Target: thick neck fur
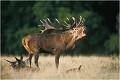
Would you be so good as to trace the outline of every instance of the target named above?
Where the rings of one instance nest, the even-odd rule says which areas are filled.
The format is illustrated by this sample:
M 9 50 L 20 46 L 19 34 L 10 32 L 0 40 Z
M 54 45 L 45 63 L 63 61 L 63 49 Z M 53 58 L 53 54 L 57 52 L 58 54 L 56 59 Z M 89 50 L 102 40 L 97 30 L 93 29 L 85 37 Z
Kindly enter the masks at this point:
M 74 47 L 74 44 L 76 40 L 72 34 L 70 33 L 63 33 L 62 36 L 63 39 L 65 44 L 66 44 L 66 49 L 71 48 L 73 45 Z

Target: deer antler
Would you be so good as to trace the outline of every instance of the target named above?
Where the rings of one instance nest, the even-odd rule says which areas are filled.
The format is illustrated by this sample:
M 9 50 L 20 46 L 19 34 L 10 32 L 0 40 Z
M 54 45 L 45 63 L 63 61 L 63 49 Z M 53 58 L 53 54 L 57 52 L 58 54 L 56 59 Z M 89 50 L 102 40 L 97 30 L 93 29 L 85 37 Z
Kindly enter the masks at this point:
M 54 19 L 60 24 L 59 20 L 56 18 Z
M 80 20 L 78 24 L 77 23 L 77 28 L 78 26 L 81 27 L 85 24 L 83 24 L 85 20 L 85 19 L 80 16 L 79 20 L 80 18 Z
M 46 19 L 48 20 L 50 24 L 52 24 L 49 18 Z
M 80 20 L 78 24 L 77 23 L 76 19 L 73 17 L 72 16 L 73 22 L 74 23 L 66 23 L 68 22 L 64 21 L 65 24 L 60 24 L 60 22 L 59 20 L 55 18 L 55 19 L 57 22 L 57 23 L 61 25 L 62 28 L 54 28 L 56 27 L 52 26 L 52 23 L 49 18 L 40 20 L 40 23 L 41 21 L 42 25 L 37 25 L 40 26 L 44 26 L 45 27 L 44 30 L 40 29 L 41 33 L 41 34 L 46 33 L 48 34 L 49 33 L 53 30 L 59 30 L 64 31 L 64 29 L 67 30 L 71 29 L 75 27 L 81 27 L 85 24 L 82 23 L 86 20 L 80 16 L 79 20 L 80 18 Z M 70 22 L 69 18 L 66 17 L 66 19 Z M 64 25 L 65 27 L 66 28 L 63 27 Z
M 75 27 L 76 27 L 77 23 L 75 18 L 73 17 L 72 16 L 73 22 L 74 20 L 73 24 L 68 24 L 65 20 L 64 23 L 67 24 L 63 26 L 67 27 L 67 29 L 71 29 Z M 67 19 L 69 21 L 70 21 L 68 17 Z
M 46 28 L 43 30 L 39 29 L 41 30 L 41 34 L 45 32 L 46 30 L 50 29 L 54 29 L 56 28 L 50 25 L 51 24 L 52 24 L 49 18 L 45 19 L 39 21 L 43 24 L 41 25 L 37 25 L 40 26 L 44 26 Z M 49 23 L 50 23 L 50 24 L 49 25 Z
M 75 18 L 73 17 L 72 16 L 73 21 L 74 21 L 72 25 L 72 28 L 77 26 L 77 22 Z
M 4 59 L 5 60 L 10 63 L 11 63 L 11 61 Z
M 72 24 L 68 24 L 65 20 L 64 23 L 65 23 L 64 26 L 68 29 L 70 29 L 71 25 Z M 69 18 L 66 17 L 67 20 L 70 21 Z
M 62 28 L 54 28 L 56 27 L 52 26 L 51 27 L 52 23 L 49 18 L 45 19 L 39 21 L 43 24 L 41 25 L 37 25 L 40 26 L 44 26 L 46 28 L 44 30 L 40 29 L 41 30 L 41 34 L 46 33 L 48 33 L 53 30 L 62 30 Z M 59 20 L 55 18 L 56 21 L 60 24 Z M 49 23 L 50 23 L 50 24 L 49 25 Z
M 44 19 L 42 20 L 40 20 L 43 25 L 41 26 L 45 26 L 46 29 L 55 29 L 55 27 L 49 25 L 48 21 L 47 20 L 49 20 L 50 23 L 52 24 L 50 21 L 49 19 Z

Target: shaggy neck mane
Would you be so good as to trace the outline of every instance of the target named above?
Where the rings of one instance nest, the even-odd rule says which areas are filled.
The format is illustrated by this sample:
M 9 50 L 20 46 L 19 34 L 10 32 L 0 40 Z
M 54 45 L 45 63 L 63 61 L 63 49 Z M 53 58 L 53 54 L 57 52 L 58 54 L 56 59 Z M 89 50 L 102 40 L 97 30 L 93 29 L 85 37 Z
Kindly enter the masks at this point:
M 73 36 L 72 33 L 70 33 L 66 32 L 66 33 L 61 34 L 61 38 L 62 37 L 64 42 L 67 46 L 66 45 L 66 49 L 71 48 L 74 44 L 76 40 Z

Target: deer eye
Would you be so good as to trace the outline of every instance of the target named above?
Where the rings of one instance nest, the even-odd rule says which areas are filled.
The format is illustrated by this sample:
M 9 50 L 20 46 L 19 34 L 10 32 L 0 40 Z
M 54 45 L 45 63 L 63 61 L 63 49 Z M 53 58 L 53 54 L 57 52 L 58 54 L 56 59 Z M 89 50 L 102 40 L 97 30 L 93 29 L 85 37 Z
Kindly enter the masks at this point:
M 75 27 L 73 30 L 77 30 Z

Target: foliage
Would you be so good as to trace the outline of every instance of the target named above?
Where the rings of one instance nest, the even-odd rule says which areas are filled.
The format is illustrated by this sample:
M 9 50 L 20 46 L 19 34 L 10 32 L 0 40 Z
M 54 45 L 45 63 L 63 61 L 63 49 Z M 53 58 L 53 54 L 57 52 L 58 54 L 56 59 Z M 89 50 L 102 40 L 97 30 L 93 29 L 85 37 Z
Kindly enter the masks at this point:
M 116 52 L 117 53 L 119 49 L 119 36 L 114 34 L 109 37 L 111 38 L 107 40 L 105 44 L 105 46 L 107 49 L 108 50 L 111 52 Z
M 117 18 L 116 26 L 116 30 L 117 30 L 116 34 L 114 34 L 110 35 L 110 37 L 106 42 L 104 45 L 106 49 L 110 52 L 119 53 L 119 32 L 118 34 L 119 26 L 119 21 L 118 17 L 119 19 L 118 15 L 116 18 Z
M 39 29 L 39 28 L 43 28 L 36 25 L 41 24 L 39 20 L 42 19 L 44 19 L 48 17 L 50 18 L 54 26 L 61 27 L 55 20 L 56 17 L 63 25 L 63 21 L 67 21 L 66 18 L 67 16 L 70 20 L 73 15 L 79 22 L 79 16 L 80 16 L 84 17 L 86 21 L 85 20 L 86 32 L 87 36 L 82 39 L 79 40 L 76 44 L 77 44 L 74 50 L 71 50 L 75 53 L 73 54 L 70 50 L 71 55 L 75 55 L 79 55 L 79 53 L 85 53 L 83 54 L 92 53 L 99 53 L 103 54 L 107 51 L 111 53 L 118 53 L 119 48 L 118 45 L 119 36 L 118 35 L 119 29 L 118 25 L 119 25 L 118 13 L 119 11 L 118 6 L 118 2 L 98 2 L 87 2 L 81 1 L 83 2 L 77 1 L 70 2 L 68 1 L 45 1 L 39 2 L 29 1 L 31 2 L 25 1 L 8 1 L 2 1 L 1 4 L 1 34 L 2 32 L 1 37 L 2 38 L 1 43 L 2 46 L 1 47 L 2 54 L 8 53 L 11 54 L 17 54 L 26 53 L 26 51 L 23 47 L 21 43 L 21 39 L 25 36 L 29 34 L 34 33 L 40 32 Z M 116 17 L 117 15 L 117 20 L 116 21 Z M 113 9 L 111 10 L 111 8 L 115 8 Z M 110 9 L 111 11 L 107 11 Z M 112 27 L 115 26 L 116 24 L 116 27 Z M 104 6 L 104 10 L 103 8 Z

